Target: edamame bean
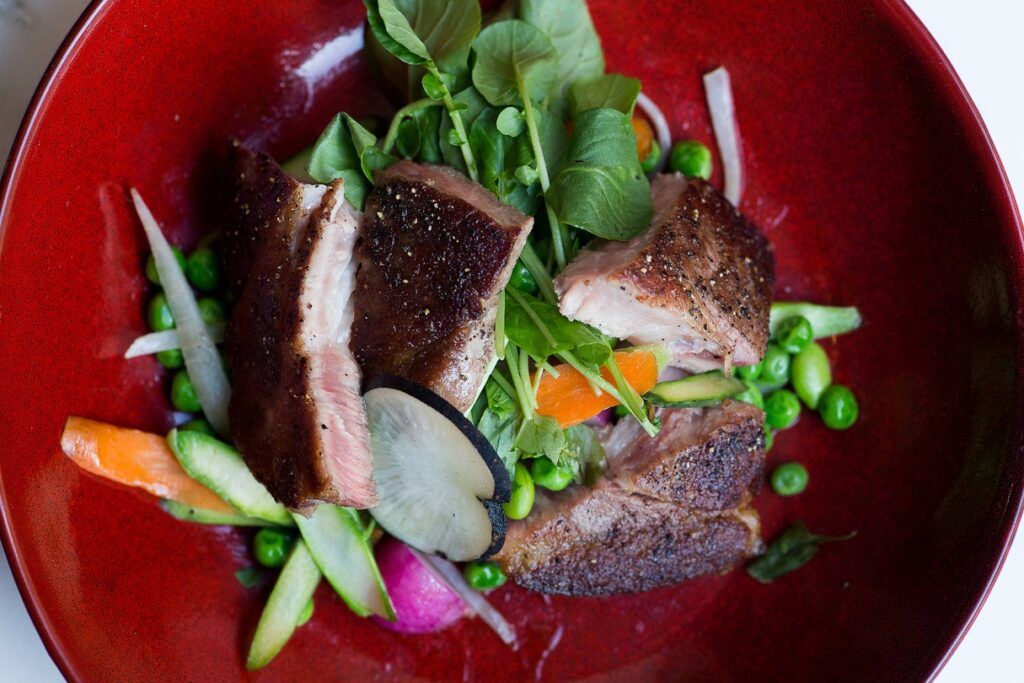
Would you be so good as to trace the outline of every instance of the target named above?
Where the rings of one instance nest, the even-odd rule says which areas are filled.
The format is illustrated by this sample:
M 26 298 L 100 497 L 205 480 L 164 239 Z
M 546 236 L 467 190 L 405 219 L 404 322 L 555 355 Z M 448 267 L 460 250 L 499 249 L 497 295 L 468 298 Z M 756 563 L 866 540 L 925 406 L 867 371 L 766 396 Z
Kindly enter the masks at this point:
M 502 505 L 507 517 L 514 520 L 524 519 L 531 512 L 535 498 L 535 486 L 528 470 L 523 463 L 519 462 L 515 467 L 513 475 L 512 490 L 510 500 Z

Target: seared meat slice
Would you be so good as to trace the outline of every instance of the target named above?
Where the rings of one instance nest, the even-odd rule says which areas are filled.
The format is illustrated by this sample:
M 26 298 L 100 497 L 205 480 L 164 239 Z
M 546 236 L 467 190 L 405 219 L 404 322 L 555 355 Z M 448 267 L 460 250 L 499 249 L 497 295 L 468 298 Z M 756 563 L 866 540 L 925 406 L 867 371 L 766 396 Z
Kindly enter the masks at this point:
M 539 592 L 578 596 L 591 596 L 638 592 L 670 585 L 699 576 L 724 572 L 759 550 L 759 520 L 755 511 L 744 506 L 722 512 L 691 511 L 675 503 L 628 493 L 608 480 L 602 480 L 592 490 L 577 486 L 559 494 L 538 494 L 534 509 L 526 520 L 510 524 L 502 551 L 494 558 L 518 584 Z
M 375 191 L 368 197 L 358 254 L 361 263 L 357 278 L 356 314 L 351 347 L 365 375 L 391 374 L 413 380 L 433 390 L 463 412 L 472 406 L 494 357 L 493 333 L 497 307 L 497 296 L 506 284 L 534 220 L 498 200 L 492 193 L 448 168 L 402 161 L 377 174 Z
M 604 443 L 608 460 L 607 476 L 625 491 L 667 501 L 674 501 L 685 507 L 703 510 L 723 510 L 736 507 L 751 490 L 755 492 L 761 480 L 764 462 L 764 414 L 760 409 L 747 403 L 728 401 L 719 409 L 671 409 L 659 411 L 663 428 L 656 438 L 649 438 L 636 420 L 619 420 Z
M 353 252 L 358 232 L 358 216 L 344 201 L 341 180 L 327 186 L 306 186 L 289 179 L 267 155 L 252 153 L 235 143 L 231 150 L 232 208 L 222 239 L 226 270 L 238 298 L 229 326 L 225 347 L 233 373 L 234 388 L 229 411 L 233 437 L 250 469 L 277 499 L 290 508 L 302 511 L 320 501 L 362 508 L 378 503 L 373 482 L 370 445 L 361 393 L 361 374 L 349 349 L 356 265 Z
M 581 252 L 555 281 L 562 311 L 567 317 L 587 323 L 616 338 L 627 338 L 637 344 L 664 343 L 672 354 L 672 365 L 699 372 L 728 364 L 746 365 L 758 363 L 766 348 L 775 259 L 768 242 L 753 225 L 706 182 L 677 175 L 660 175 L 651 183 L 655 215 L 650 229 L 627 242 L 601 242 Z
M 724 572 L 761 549 L 758 514 L 747 504 L 760 487 L 764 458 L 763 414 L 755 407 L 735 402 L 716 408 L 661 411 L 662 430 L 653 440 L 625 419 L 603 436 L 609 466 L 605 477 L 591 489 L 575 485 L 561 494 L 539 494 L 534 510 L 526 520 L 510 523 L 503 549 L 495 558 L 518 584 L 543 592 L 573 595 L 598 595 L 635 592 L 672 584 L 702 575 Z

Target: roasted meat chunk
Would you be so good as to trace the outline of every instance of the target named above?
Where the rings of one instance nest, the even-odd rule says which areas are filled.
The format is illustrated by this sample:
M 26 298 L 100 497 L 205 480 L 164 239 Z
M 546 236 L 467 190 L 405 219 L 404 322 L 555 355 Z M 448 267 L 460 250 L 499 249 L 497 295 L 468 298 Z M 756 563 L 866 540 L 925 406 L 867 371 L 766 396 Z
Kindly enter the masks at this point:
M 628 493 L 607 479 L 590 489 L 577 486 L 558 494 L 539 493 L 529 518 L 509 525 L 503 549 L 495 558 L 514 581 L 524 587 L 546 593 L 579 596 L 591 596 L 639 592 L 678 583 L 691 578 L 726 571 L 759 550 L 759 519 L 746 505 L 720 512 L 691 510 L 671 502 Z
M 353 252 L 358 233 L 358 216 L 344 200 L 341 180 L 327 186 L 306 186 L 290 178 L 269 158 L 234 143 L 229 151 L 230 204 L 222 239 L 226 271 L 237 300 L 226 337 L 227 358 L 233 374 L 233 393 L 229 411 L 233 437 L 251 471 L 277 499 L 290 508 L 302 511 L 321 501 L 365 509 L 377 503 L 359 369 L 349 349 L 356 265 Z
M 377 174 L 375 191 L 368 197 L 358 256 L 356 307 L 351 347 L 366 377 L 384 374 L 403 377 L 428 387 L 464 412 L 471 407 L 494 360 L 494 330 L 499 292 L 505 287 L 532 225 L 532 219 L 499 201 L 492 193 L 448 168 L 402 161 Z
M 627 338 L 637 344 L 664 344 L 670 352 L 673 366 L 700 372 L 729 364 L 746 365 L 758 363 L 767 344 L 769 312 L 774 274 L 774 257 L 769 243 L 751 223 L 706 182 L 677 175 L 659 175 L 651 184 L 655 212 L 651 227 L 628 242 L 599 242 L 582 251 L 555 281 L 562 313 L 572 319 L 585 322 L 616 338 Z
M 662 429 L 657 438 L 650 439 L 636 420 L 619 420 L 604 442 L 608 462 L 607 477 L 624 490 L 661 500 L 676 502 L 686 507 L 703 510 L 723 510 L 736 507 L 763 476 L 764 414 L 760 409 L 747 403 L 728 401 L 716 409 L 672 409 L 659 411 Z
M 699 409 L 669 409 L 661 411 L 662 431 L 653 439 L 625 419 L 602 436 L 609 462 L 606 476 L 592 488 L 573 486 L 563 492 L 539 494 L 533 511 L 527 519 L 510 524 L 503 549 L 495 558 L 517 583 L 533 590 L 570 595 L 600 595 L 636 592 L 674 584 L 697 576 L 724 572 L 761 549 L 758 515 L 748 504 L 760 485 L 764 459 L 763 413 L 754 406 L 728 402 L 722 407 Z

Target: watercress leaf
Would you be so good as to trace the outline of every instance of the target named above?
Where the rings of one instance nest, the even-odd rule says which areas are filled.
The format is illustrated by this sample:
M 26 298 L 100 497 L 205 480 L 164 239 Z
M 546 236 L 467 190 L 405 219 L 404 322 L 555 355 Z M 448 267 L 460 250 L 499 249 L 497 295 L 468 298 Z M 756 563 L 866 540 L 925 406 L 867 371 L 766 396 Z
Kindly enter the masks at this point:
M 363 0 L 367 10 L 367 20 L 375 39 L 389 52 L 400 60 L 411 65 L 422 65 L 431 61 L 430 53 L 411 25 L 408 18 L 399 7 L 397 0 Z M 402 3 L 408 6 L 414 3 Z
M 447 92 L 447 88 L 444 82 L 437 76 L 431 73 L 426 73 L 422 78 L 422 88 L 426 95 L 433 100 L 442 100 Z
M 557 172 L 561 165 L 569 146 L 570 138 L 566 127 L 561 118 L 543 109 L 536 109 L 537 124 L 541 145 L 549 175 L 553 177 Z
M 549 38 L 556 52 L 558 63 L 557 79 L 563 88 L 578 80 L 597 77 L 605 71 L 605 61 L 599 38 L 585 0 L 522 0 L 520 4 L 520 18 L 539 29 Z
M 438 138 L 440 151 L 444 163 L 466 175 L 467 170 L 462 152 L 458 145 L 451 144 L 450 133 L 454 128 L 450 116 L 444 115 L 441 121 Z M 461 107 L 460 116 L 467 131 L 471 131 L 474 121 L 488 106 L 487 102 L 474 87 L 470 86 L 452 96 L 456 104 Z
M 508 202 L 509 195 L 514 191 L 517 182 L 507 168 L 514 143 L 512 139 L 498 133 L 495 127 L 496 119 L 500 116 L 495 108 L 487 108 L 474 122 L 470 131 L 470 142 L 477 160 L 479 180 L 482 185 L 493 192 L 500 200 Z
M 810 531 L 803 522 L 797 521 L 783 532 L 777 539 L 770 544 L 766 551 L 747 566 L 746 571 L 751 577 L 762 583 L 768 583 L 803 566 L 814 557 L 823 543 L 849 540 L 855 536 L 856 532 L 837 537 L 819 535 Z
M 339 178 L 343 178 L 345 198 L 358 209 L 362 210 L 365 199 L 371 188 L 371 183 L 364 170 L 360 153 L 366 148 L 362 146 L 357 149 L 352 133 L 352 129 L 347 123 L 353 119 L 344 114 L 338 114 L 325 129 L 313 147 L 307 166 L 307 172 L 312 178 L 321 183 L 329 183 Z
M 574 349 L 573 353 L 581 362 L 596 370 L 605 364 L 613 353 L 612 348 L 615 340 L 587 325 L 577 322 L 573 322 L 566 332 L 572 337 Z
M 392 4 L 401 12 L 427 54 L 445 76 L 452 75 L 456 80 L 464 80 L 468 70 L 469 47 L 480 28 L 481 14 L 478 0 L 391 0 Z M 410 100 L 414 99 L 416 89 L 419 88 L 424 70 L 420 63 L 404 60 L 379 38 L 374 28 L 370 2 L 366 2 L 371 32 L 367 37 L 367 47 L 376 59 L 385 77 Z
M 496 106 L 523 106 L 523 95 L 533 100 L 542 100 L 551 92 L 558 76 L 558 62 L 554 48 L 546 35 L 531 24 L 518 20 L 507 20 L 491 25 L 482 31 L 473 42 L 473 50 L 477 58 L 472 70 L 472 80 L 477 89 L 487 101 Z
M 526 454 L 537 456 L 547 456 L 557 465 L 561 462 L 566 445 L 566 435 L 556 419 L 547 416 L 535 415 L 532 418 L 525 420 L 520 428 L 515 444 L 516 448 Z
M 360 156 L 362 170 L 367 177 L 372 179 L 375 172 L 386 168 L 396 161 L 396 158 L 375 146 L 369 146 L 365 148 Z
M 489 379 L 485 385 L 485 394 L 487 407 L 500 418 L 504 418 L 514 414 L 517 410 L 515 399 L 511 396 L 493 379 Z
M 515 412 L 503 418 L 490 409 L 485 409 L 478 422 L 477 427 L 489 442 L 507 469 L 511 473 L 519 457 L 516 445 L 519 417 Z
M 585 324 L 569 320 L 553 305 L 534 297 L 516 292 L 506 298 L 505 332 L 511 342 L 518 346 L 538 361 L 564 351 L 572 351 L 585 363 L 595 368 L 606 362 L 611 353 L 611 345 L 613 340 Z
M 517 137 L 524 131 L 525 123 L 522 112 L 518 109 L 514 107 L 505 107 L 499 114 L 496 121 L 496 127 L 498 131 L 504 135 L 511 137 Z
M 648 181 L 637 158 L 635 136 L 628 116 L 614 109 L 591 109 L 574 117 L 574 129 L 565 163 L 554 178 L 547 197 L 559 218 L 566 223 L 606 239 L 623 240 L 633 237 L 649 224 L 653 211 Z
M 415 158 L 419 152 L 422 142 L 420 125 L 414 117 L 410 117 L 402 122 L 399 126 L 398 133 L 395 143 L 397 149 L 400 155 L 405 158 Z
M 607 108 L 616 109 L 631 117 L 636 101 L 641 89 L 641 84 L 639 80 L 619 74 L 607 74 L 590 79 L 575 82 L 569 89 L 569 100 L 571 109 L 574 116 L 590 109 Z
M 447 118 L 442 107 L 430 107 L 416 112 L 413 117 L 417 123 L 419 130 L 419 150 L 416 157 L 419 162 L 437 164 L 442 163 L 443 159 L 439 144 L 439 131 L 443 118 Z
M 515 178 L 521 183 L 525 185 L 529 185 L 537 182 L 539 175 L 537 170 L 528 165 L 521 165 L 515 169 Z
M 581 424 L 570 427 L 565 431 L 567 440 L 566 451 L 578 465 L 575 469 L 577 473 L 576 481 L 587 486 L 593 486 L 601 478 L 607 465 L 607 460 L 604 448 L 595 430 L 587 425 Z

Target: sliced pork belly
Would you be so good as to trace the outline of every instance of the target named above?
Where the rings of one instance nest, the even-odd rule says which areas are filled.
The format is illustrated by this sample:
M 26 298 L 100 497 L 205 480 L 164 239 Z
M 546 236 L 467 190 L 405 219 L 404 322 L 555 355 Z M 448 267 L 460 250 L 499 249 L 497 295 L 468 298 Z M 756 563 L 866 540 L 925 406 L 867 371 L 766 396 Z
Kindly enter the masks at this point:
M 663 428 L 655 438 L 649 438 L 636 420 L 619 420 L 604 442 L 608 461 L 606 476 L 624 490 L 702 510 L 722 510 L 736 507 L 761 482 L 764 463 L 764 414 L 760 409 L 747 403 L 728 401 L 718 409 L 667 409 L 658 412 Z
M 759 522 L 756 512 L 744 506 L 721 512 L 687 510 L 676 503 L 628 493 L 607 479 L 590 489 L 577 486 L 558 494 L 538 493 L 534 509 L 526 520 L 509 524 L 503 549 L 494 558 L 519 585 L 539 592 L 577 596 L 589 596 L 632 593 L 675 584 L 699 576 L 724 572 L 760 549 Z
M 651 228 L 628 242 L 601 242 L 581 252 L 554 282 L 560 298 L 560 309 L 567 317 L 593 325 L 606 334 L 638 344 L 660 343 L 668 346 L 674 366 L 699 372 L 728 364 L 746 365 L 757 363 L 763 355 L 767 341 L 775 258 L 768 242 L 753 225 L 706 182 L 677 175 L 659 175 L 651 184 L 655 213 Z
M 237 299 L 225 342 L 234 385 L 229 412 L 233 437 L 251 471 L 281 503 L 300 511 L 322 501 L 364 509 L 376 504 L 369 439 L 361 393 L 361 373 L 349 349 L 356 265 L 353 252 L 358 233 L 358 216 L 344 200 L 341 180 L 327 186 L 305 186 L 286 176 L 268 156 L 251 152 L 235 143 L 230 152 L 230 176 L 233 189 L 231 207 L 222 240 L 226 271 Z
M 599 595 L 635 592 L 673 584 L 698 576 L 723 572 L 761 550 L 758 514 L 747 504 L 760 487 L 764 458 L 763 414 L 755 407 L 735 402 L 714 408 L 661 411 L 662 429 L 653 440 L 625 419 L 602 436 L 609 462 L 606 475 L 593 489 L 575 485 L 560 493 L 539 493 L 533 512 L 526 520 L 510 523 L 502 551 L 494 558 L 517 583 L 533 590 L 570 595 Z
M 493 335 L 498 293 L 505 287 L 533 220 L 499 201 L 493 194 L 451 169 L 402 161 L 376 174 L 376 188 L 367 201 L 359 253 L 360 267 L 357 278 L 356 313 L 351 345 L 366 377 L 384 374 L 400 376 L 426 386 L 464 412 L 472 406 L 495 356 Z

